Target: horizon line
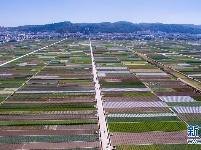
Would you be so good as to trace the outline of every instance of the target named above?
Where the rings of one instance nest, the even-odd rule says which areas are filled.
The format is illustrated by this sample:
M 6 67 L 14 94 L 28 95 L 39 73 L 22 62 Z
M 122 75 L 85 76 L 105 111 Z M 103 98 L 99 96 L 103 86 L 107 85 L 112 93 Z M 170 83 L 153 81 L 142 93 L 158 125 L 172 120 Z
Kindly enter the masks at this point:
M 13 26 L 1 26 L 0 24 L 0 27 L 9 28 L 15 27 L 28 26 L 35 26 L 39 25 L 37 26 L 43 25 L 54 24 L 58 23 L 69 22 L 73 24 L 79 24 L 77 23 L 82 24 L 82 23 L 91 24 L 106 23 L 113 23 L 122 22 L 126 22 L 134 24 L 167 24 L 171 25 L 169 24 L 184 25 L 201 25 L 201 24 L 185 23 L 170 23 L 154 22 L 140 22 L 136 23 L 128 21 L 117 21 L 111 22 L 107 21 L 97 22 L 77 22 L 65 21 L 61 21 L 59 22 L 46 23 L 40 24 L 28 24 Z

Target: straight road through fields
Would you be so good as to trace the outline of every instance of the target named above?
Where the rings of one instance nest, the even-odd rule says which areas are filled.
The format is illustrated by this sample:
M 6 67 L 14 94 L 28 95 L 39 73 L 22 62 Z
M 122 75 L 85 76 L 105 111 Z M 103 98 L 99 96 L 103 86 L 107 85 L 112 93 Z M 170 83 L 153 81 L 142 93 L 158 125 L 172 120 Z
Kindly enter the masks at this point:
M 103 150 L 110 150 L 112 149 L 110 145 L 111 145 L 110 143 L 109 136 L 106 123 L 106 120 L 103 108 L 103 102 L 101 98 L 101 94 L 99 81 L 98 79 L 96 67 L 94 59 L 93 50 L 91 44 L 91 40 L 90 42 L 90 47 L 91 53 L 92 65 L 93 73 L 94 77 L 93 80 L 95 84 L 96 97 L 97 103 L 98 114 L 100 129 L 100 135 L 101 143 L 102 143 L 101 145 Z

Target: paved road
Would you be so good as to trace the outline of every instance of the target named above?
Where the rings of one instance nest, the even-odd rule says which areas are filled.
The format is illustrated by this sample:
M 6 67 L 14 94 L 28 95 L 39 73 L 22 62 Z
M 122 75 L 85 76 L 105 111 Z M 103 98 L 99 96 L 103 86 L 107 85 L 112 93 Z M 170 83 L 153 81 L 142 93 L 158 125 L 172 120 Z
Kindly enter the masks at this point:
M 106 120 L 104 113 L 103 106 L 103 102 L 101 98 L 101 95 L 100 86 L 97 74 L 96 66 L 94 60 L 93 49 L 92 51 L 91 40 L 90 43 L 90 48 L 91 52 L 92 64 L 94 79 L 96 95 L 97 105 L 98 113 L 100 128 L 100 137 L 102 144 L 102 149 L 105 150 L 110 150 L 112 149 L 110 145 L 108 133 L 107 129 Z

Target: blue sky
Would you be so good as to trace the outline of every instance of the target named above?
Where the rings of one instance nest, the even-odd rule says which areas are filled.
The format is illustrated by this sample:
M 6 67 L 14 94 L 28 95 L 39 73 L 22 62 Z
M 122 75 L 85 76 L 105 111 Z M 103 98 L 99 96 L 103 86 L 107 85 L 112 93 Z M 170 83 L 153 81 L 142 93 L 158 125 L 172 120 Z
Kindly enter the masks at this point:
M 148 23 L 154 23 L 158 22 L 163 23 L 174 23 L 181 24 L 179 23 L 190 24 L 201 24 L 201 0 L 0 0 L 0 26 L 14 26 L 34 24 L 43 24 L 59 22 L 65 21 L 78 22 L 108 22 L 125 21 L 129 21 L 135 23 L 147 22 Z

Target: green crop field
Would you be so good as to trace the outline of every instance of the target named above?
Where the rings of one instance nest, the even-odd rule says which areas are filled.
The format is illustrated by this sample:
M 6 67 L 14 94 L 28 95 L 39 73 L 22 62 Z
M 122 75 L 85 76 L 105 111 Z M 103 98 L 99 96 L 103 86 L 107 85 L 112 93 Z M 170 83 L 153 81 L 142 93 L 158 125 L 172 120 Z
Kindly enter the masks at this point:
M 180 121 L 178 117 L 174 116 L 167 116 L 165 117 L 132 117 L 134 118 L 130 117 L 108 117 L 107 119 L 108 123 L 119 122 L 123 123 L 123 122 L 127 123 L 132 122 L 158 122 L 169 121 L 173 122 L 174 121 L 178 122 L 176 121 Z
M 133 146 L 135 145 L 131 146 L 117 146 L 117 150 L 199 150 L 201 149 L 201 145 L 196 145 L 180 144 L 166 144 L 162 145 L 137 145 Z
M 0 121 L 0 126 L 13 126 L 18 125 L 22 126 L 31 125 L 75 125 L 90 124 L 97 124 L 97 120 L 25 120 L 27 121 L 22 120 L 20 121 Z
M 109 123 L 109 128 L 110 132 L 142 132 L 159 131 L 172 131 L 187 130 L 187 126 L 182 122 L 139 122 L 135 123 Z

